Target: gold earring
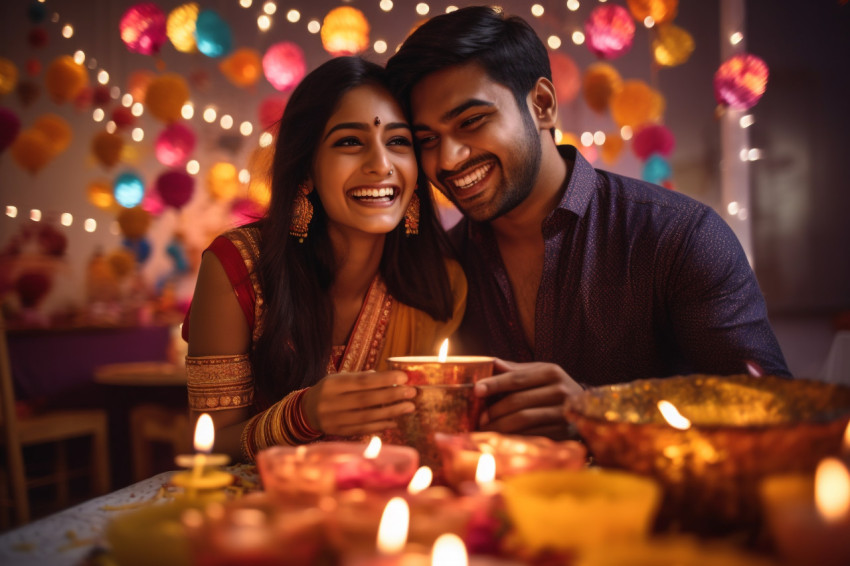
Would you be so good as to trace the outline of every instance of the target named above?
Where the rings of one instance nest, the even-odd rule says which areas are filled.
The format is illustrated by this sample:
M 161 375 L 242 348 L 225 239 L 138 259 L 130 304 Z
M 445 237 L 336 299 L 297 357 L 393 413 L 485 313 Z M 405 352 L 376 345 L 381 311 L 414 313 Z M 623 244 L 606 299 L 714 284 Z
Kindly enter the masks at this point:
M 420 201 L 417 193 L 418 185 L 414 189 L 413 195 L 404 216 L 405 232 L 406 236 L 417 235 L 419 232 L 420 206 Z
M 313 216 L 313 205 L 307 197 L 310 191 L 310 187 L 305 183 L 299 184 L 299 193 L 295 199 L 292 214 L 290 229 L 290 235 L 298 238 L 299 243 L 303 243 L 304 239 L 308 236 L 308 232 L 309 224 Z

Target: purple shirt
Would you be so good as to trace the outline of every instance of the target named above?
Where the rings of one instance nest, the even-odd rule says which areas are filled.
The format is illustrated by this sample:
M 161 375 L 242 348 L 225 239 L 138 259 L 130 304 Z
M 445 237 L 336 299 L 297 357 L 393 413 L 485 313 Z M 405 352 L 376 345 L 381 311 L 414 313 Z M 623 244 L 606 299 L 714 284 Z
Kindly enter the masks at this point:
M 571 146 L 560 146 L 561 155 L 573 165 L 563 197 L 542 225 L 546 253 L 535 309 L 535 348 L 526 343 L 511 285 L 490 226 L 464 218 L 451 232 L 469 281 L 467 312 L 457 336 L 465 353 L 495 356 L 516 362 L 543 361 L 557 363 L 578 382 L 592 386 L 644 378 L 703 373 L 724 375 L 746 373 L 745 360 L 756 361 L 769 375 L 790 375 L 777 341 L 769 325 L 765 303 L 754 274 L 733 231 L 713 209 L 689 197 L 646 182 L 595 169 Z

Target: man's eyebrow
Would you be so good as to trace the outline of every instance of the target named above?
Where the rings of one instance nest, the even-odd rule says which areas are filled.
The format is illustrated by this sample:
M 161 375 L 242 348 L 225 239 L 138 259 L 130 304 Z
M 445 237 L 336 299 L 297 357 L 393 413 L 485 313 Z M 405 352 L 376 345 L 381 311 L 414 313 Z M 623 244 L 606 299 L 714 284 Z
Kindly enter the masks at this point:
M 352 129 L 364 131 L 368 131 L 371 127 L 370 125 L 364 122 L 344 122 L 335 125 L 330 129 L 323 140 L 326 140 L 335 131 L 343 129 Z M 404 122 L 393 122 L 386 124 L 385 130 L 400 129 L 404 129 L 411 130 L 410 126 Z
M 475 98 L 471 98 L 444 113 L 440 118 L 440 122 L 446 122 L 458 116 L 470 108 L 478 106 L 493 107 L 495 103 Z M 425 124 L 414 124 L 413 130 L 417 132 L 430 129 Z

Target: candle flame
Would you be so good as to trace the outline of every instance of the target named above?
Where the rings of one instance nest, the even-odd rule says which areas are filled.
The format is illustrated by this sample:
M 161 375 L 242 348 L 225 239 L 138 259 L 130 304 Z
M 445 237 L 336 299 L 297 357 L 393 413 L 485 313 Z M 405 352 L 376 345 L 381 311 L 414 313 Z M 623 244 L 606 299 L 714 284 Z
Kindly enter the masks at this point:
M 448 337 L 443 342 L 439 350 L 438 357 L 438 362 L 443 363 L 446 361 L 448 352 Z
M 421 466 L 416 472 L 410 482 L 407 489 L 408 493 L 412 495 L 420 493 L 431 485 L 433 478 L 433 473 L 429 466 Z
M 207 453 L 211 453 L 214 443 L 215 431 L 211 416 L 207 413 L 203 413 L 197 420 L 194 436 L 194 445 L 196 452 Z
M 658 408 L 669 425 L 680 430 L 686 430 L 690 428 L 691 424 L 690 420 L 681 415 L 675 406 L 671 403 L 665 400 L 662 400 L 657 403 Z
M 850 472 L 844 464 L 837 458 L 828 457 L 823 459 L 817 467 L 815 477 L 815 502 L 819 513 L 826 522 L 833 522 L 841 520 L 847 517 L 850 510 Z
M 379 454 L 382 448 L 382 444 L 380 438 L 376 436 L 372 436 L 370 441 L 363 454 L 364 458 L 369 459 L 375 459 Z
M 479 458 L 476 470 L 475 480 L 478 485 L 482 487 L 492 484 L 495 479 L 496 468 L 494 455 L 487 453 L 482 453 Z
M 843 439 L 843 444 L 842 448 L 844 453 L 846 454 L 850 453 L 850 422 L 849 420 L 845 431 Z
M 452 533 L 446 533 L 439 536 L 432 547 L 431 566 L 443 566 L 449 564 L 453 566 L 468 566 L 468 560 L 467 550 L 463 541 L 460 537 Z
M 404 548 L 407 542 L 410 513 L 408 503 L 402 497 L 394 497 L 387 504 L 382 515 L 379 526 L 377 538 L 377 548 L 380 554 L 388 555 L 400 553 Z

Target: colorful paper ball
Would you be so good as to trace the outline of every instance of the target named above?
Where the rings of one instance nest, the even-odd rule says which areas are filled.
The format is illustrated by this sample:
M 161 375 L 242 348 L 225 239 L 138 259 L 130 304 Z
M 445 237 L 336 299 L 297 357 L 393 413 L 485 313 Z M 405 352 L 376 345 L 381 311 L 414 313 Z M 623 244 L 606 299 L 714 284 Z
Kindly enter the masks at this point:
M 34 175 L 38 173 L 51 159 L 53 155 L 51 147 L 50 141 L 44 133 L 40 131 L 32 129 L 27 129 L 18 134 L 11 146 L 11 154 L 16 163 L 23 169 Z
M 166 206 L 161 197 L 157 191 L 147 191 L 140 206 L 143 209 L 153 216 L 158 216 L 164 212 Z
M 46 31 L 42 28 L 32 28 L 28 34 L 27 39 L 30 46 L 36 49 L 42 48 L 46 46 L 48 42 L 48 36 Z
M 271 46 L 264 55 L 262 61 L 263 71 L 266 78 L 273 87 L 280 91 L 288 91 L 294 88 L 303 78 L 306 72 L 306 64 L 303 52 L 299 46 L 291 42 L 281 42 Z
M 157 160 L 162 164 L 169 167 L 175 167 L 184 164 L 195 149 L 196 141 L 196 136 L 193 130 L 187 125 L 181 122 L 177 122 L 169 125 L 158 135 L 155 144 L 155 152 Z
M 112 102 L 112 99 L 109 86 L 104 85 L 98 85 L 91 89 L 92 97 L 92 103 L 97 107 L 102 108 L 108 105 Z
M 117 176 L 113 183 L 113 191 L 115 199 L 120 205 L 128 209 L 136 207 L 141 203 L 144 193 L 144 183 L 138 174 L 131 171 L 127 171 Z M 130 237 L 125 231 L 124 234 Z
M 219 69 L 228 81 L 236 86 L 244 88 L 252 86 L 262 77 L 264 71 L 260 54 L 256 50 L 244 47 L 235 50 L 219 64 Z
M 690 57 L 695 47 L 694 41 L 692 37 L 687 31 L 672 24 L 666 24 L 661 26 L 657 26 L 655 36 L 652 42 L 652 51 L 654 59 L 659 65 L 670 67 L 682 64 Z
M 166 27 L 167 36 L 177 50 L 184 53 L 193 53 L 197 51 L 197 46 L 195 36 L 196 23 L 199 12 L 199 5 L 193 1 L 179 6 L 173 9 L 169 14 L 167 18 Z
M 676 17 L 678 6 L 678 0 L 627 0 L 628 8 L 635 20 L 642 22 L 648 18 L 652 18 L 656 25 L 672 21 Z
M 629 126 L 635 129 L 644 123 L 657 121 L 663 113 L 664 107 L 664 101 L 659 93 L 640 80 L 629 80 L 624 82 L 621 90 L 613 95 L 610 101 L 611 116 L 620 127 Z
M 189 174 L 184 170 L 180 169 L 166 171 L 157 177 L 155 184 L 155 188 L 165 205 L 178 209 L 182 207 L 191 200 L 194 190 L 194 177 Z
M 34 58 L 29 58 L 25 64 L 26 71 L 29 76 L 34 77 L 41 73 L 42 67 L 42 63 L 38 59 Z
M 1 57 L 0 58 L 0 95 L 4 95 L 14 91 L 18 83 L 18 77 L 19 75 L 17 67 L 11 60 Z
M 606 164 L 611 165 L 617 162 L 624 146 L 624 140 L 618 132 L 611 132 L 606 135 L 605 140 L 600 149 L 600 154 L 602 159 Z
M 27 15 L 31 23 L 38 24 L 45 20 L 46 16 L 46 7 L 44 3 L 37 0 L 31 0 L 27 8 Z
M 325 50 L 333 56 L 353 55 L 359 53 L 368 48 L 370 27 L 366 18 L 361 11 L 352 7 L 344 6 L 335 8 L 325 16 L 321 29 L 321 39 Z
M 11 110 L 0 106 L 0 154 L 12 144 L 19 133 L 21 128 L 21 122 L 18 116 Z
M 129 77 L 127 90 L 132 96 L 134 101 L 144 104 L 145 102 L 147 90 L 150 84 L 156 76 L 152 71 L 144 70 L 138 70 L 132 72 Z
M 65 151 L 71 143 L 72 137 L 72 132 L 70 124 L 62 117 L 56 114 L 48 113 L 37 118 L 33 124 L 32 128 L 45 134 L 49 142 L 52 155 L 55 156 Z
M 605 5 L 594 8 L 585 24 L 586 43 L 591 52 L 601 58 L 612 59 L 622 55 L 630 49 L 634 40 L 635 27 L 633 19 L 627 10 L 621 6 L 615 5 Z
M 137 262 L 141 264 L 145 262 L 150 256 L 151 250 L 152 250 L 150 242 L 144 238 L 127 238 L 121 243 L 125 248 L 134 254 Z
M 92 139 L 91 148 L 97 161 L 106 168 L 110 168 L 120 161 L 124 144 L 123 138 L 118 133 L 112 133 L 105 131 L 98 132 Z
M 235 225 L 238 226 L 250 223 L 262 218 L 265 213 L 265 208 L 253 200 L 245 198 L 241 198 L 233 201 L 231 208 L 231 216 Z
M 638 158 L 642 160 L 647 160 L 652 154 L 656 154 L 666 157 L 670 156 L 675 146 L 675 138 L 673 134 L 666 126 L 658 124 L 649 124 L 641 126 L 635 133 L 632 143 L 632 150 Z
M 111 211 L 115 209 L 117 205 L 114 197 L 112 184 L 108 180 L 99 179 L 90 182 L 87 187 L 87 198 L 90 203 L 99 209 L 106 211 Z
M 136 255 L 129 249 L 125 247 L 123 248 L 118 248 L 112 251 L 107 255 L 106 259 L 115 275 L 119 278 L 123 278 L 129 275 L 135 270 L 136 264 Z
M 14 288 L 19 298 L 21 305 L 26 308 L 34 308 L 38 306 L 51 289 L 53 281 L 49 274 L 43 271 L 31 269 L 23 272 L 19 275 L 15 282 Z
M 644 165 L 642 172 L 642 179 L 651 183 L 660 184 L 672 176 L 672 169 L 668 162 L 661 155 L 653 154 L 647 160 Z
M 232 199 L 238 194 L 240 184 L 238 178 L 238 172 L 236 168 L 232 163 L 226 162 L 218 162 L 211 167 L 207 176 L 207 186 L 209 193 L 214 199 L 227 201 Z
M 28 107 L 39 98 L 41 91 L 39 84 L 33 81 L 25 80 L 18 83 L 16 90 L 16 93 L 21 103 L 25 108 Z
M 119 24 L 121 38 L 129 51 L 146 55 L 152 55 L 157 54 L 167 38 L 166 31 L 166 16 L 156 4 L 149 2 L 145 2 L 133 6 L 124 13 Z
M 132 112 L 130 108 L 122 106 L 117 106 L 112 111 L 110 117 L 118 129 L 124 129 L 132 127 L 136 122 L 136 117 Z
M 145 95 L 146 107 L 154 117 L 168 124 L 175 122 L 181 119 L 182 106 L 189 100 L 190 90 L 185 80 L 181 75 L 174 73 L 168 73 L 155 78 L 150 82 Z
M 565 105 L 573 101 L 576 97 L 580 89 L 581 85 L 579 70 L 574 60 L 566 54 L 556 51 L 549 51 L 549 58 L 553 82 L 559 104 Z
M 288 101 L 288 97 L 276 96 L 272 95 L 262 100 L 258 108 L 258 116 L 259 122 L 263 130 L 270 131 L 274 130 L 276 133 L 276 128 Z
M 54 102 L 61 104 L 67 101 L 71 101 L 88 85 L 89 81 L 87 70 L 69 55 L 64 55 L 53 60 L 47 69 L 45 77 L 45 85 L 47 90 Z
M 586 104 L 594 111 L 601 114 L 607 112 L 612 96 L 622 90 L 623 81 L 618 71 L 610 63 L 597 62 L 588 66 L 584 74 L 583 83 L 583 94 Z
M 735 110 L 747 110 L 756 104 L 765 92 L 769 73 L 768 67 L 762 59 L 754 55 L 745 53 L 735 55 L 724 62 L 715 73 L 714 80 L 714 93 L 718 102 Z
M 198 14 L 195 26 L 195 35 L 197 47 L 200 52 L 209 57 L 218 57 L 226 54 L 230 52 L 232 48 L 232 34 L 229 25 L 214 10 L 203 10 Z

